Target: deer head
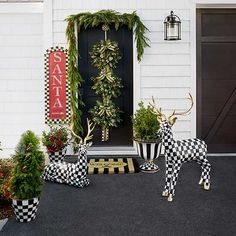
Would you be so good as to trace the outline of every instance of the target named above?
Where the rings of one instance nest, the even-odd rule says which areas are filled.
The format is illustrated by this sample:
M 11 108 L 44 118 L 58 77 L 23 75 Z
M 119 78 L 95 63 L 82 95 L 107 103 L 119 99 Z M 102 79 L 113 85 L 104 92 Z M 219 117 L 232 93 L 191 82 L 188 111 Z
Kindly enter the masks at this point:
M 79 139 L 78 147 L 79 146 L 91 146 L 92 142 L 86 143 L 92 139 L 93 135 L 91 135 L 91 133 L 94 129 L 95 128 L 95 124 L 93 124 L 87 117 L 87 123 L 88 131 L 86 137 L 84 139 L 80 136 L 76 134 L 73 130 L 73 116 L 72 119 L 71 124 L 70 128 L 69 128 L 73 136 Z
M 171 115 L 167 118 L 166 115 L 161 112 L 161 108 L 158 108 L 156 105 L 154 98 L 152 96 L 152 103 L 150 103 L 150 104 L 153 109 L 154 113 L 157 117 L 157 119 L 160 123 L 164 121 L 166 121 L 173 125 L 177 119 L 177 116 L 183 115 L 187 115 L 190 114 L 191 110 L 193 106 L 193 99 L 190 93 L 189 94 L 188 100 L 189 99 L 191 103 L 189 108 L 185 111 L 181 112 L 177 112 L 174 110 Z

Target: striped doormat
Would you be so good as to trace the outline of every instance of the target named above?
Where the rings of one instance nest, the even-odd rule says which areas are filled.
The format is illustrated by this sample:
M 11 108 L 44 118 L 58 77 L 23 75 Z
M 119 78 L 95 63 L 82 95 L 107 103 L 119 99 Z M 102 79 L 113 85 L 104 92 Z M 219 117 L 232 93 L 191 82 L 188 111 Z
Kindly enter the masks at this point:
M 136 160 L 132 158 L 108 158 L 104 159 L 89 159 L 88 162 L 88 168 L 87 173 L 90 174 L 118 174 L 133 173 L 137 173 L 139 170 Z

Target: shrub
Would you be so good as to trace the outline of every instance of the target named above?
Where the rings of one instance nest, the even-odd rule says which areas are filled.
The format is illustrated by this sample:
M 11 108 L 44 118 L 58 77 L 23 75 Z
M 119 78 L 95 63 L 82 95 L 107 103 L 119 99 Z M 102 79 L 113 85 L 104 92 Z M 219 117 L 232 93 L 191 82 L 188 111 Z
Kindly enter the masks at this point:
M 27 131 L 22 134 L 21 138 L 16 148 L 14 157 L 13 157 L 16 164 L 14 168 L 12 176 L 10 180 L 10 188 L 9 186 L 10 194 L 12 199 L 17 199 L 21 200 L 26 199 L 30 199 L 39 196 L 42 190 L 42 184 L 41 175 L 44 165 L 44 153 L 40 149 L 40 139 L 31 131 Z
M 14 164 L 12 159 L 0 159 L 0 200 L 9 200 L 9 190 L 8 192 L 9 181 L 14 165 Z
M 153 109 L 152 107 L 148 105 L 146 109 L 142 101 L 137 105 L 139 106 L 134 115 L 132 118 L 133 127 L 134 137 L 136 139 L 149 140 L 158 138 L 158 136 L 157 132 L 159 128 L 159 123 L 157 119 L 155 114 L 153 113 Z
M 47 148 L 48 153 L 56 152 L 61 150 L 65 148 L 67 146 L 68 142 L 68 132 L 67 128 L 62 126 L 63 125 L 56 126 L 52 126 L 51 124 L 50 129 L 50 130 L 47 134 L 46 131 L 43 131 L 42 137 L 42 141 L 43 145 Z

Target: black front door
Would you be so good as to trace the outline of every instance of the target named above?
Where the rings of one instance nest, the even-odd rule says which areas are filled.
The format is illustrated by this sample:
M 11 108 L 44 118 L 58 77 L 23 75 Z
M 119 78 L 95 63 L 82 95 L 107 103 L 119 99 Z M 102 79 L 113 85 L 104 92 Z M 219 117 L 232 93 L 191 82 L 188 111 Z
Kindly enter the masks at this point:
M 94 132 L 93 143 L 94 146 L 132 146 L 132 130 L 131 117 L 133 113 L 133 33 L 124 26 L 117 31 L 111 28 L 111 29 L 108 33 L 108 38 L 117 42 L 118 42 L 120 50 L 122 54 L 122 58 L 113 72 L 122 79 L 123 87 L 121 95 L 113 100 L 120 108 L 123 112 L 121 115 L 122 121 L 119 125 L 119 127 L 110 129 L 109 141 L 103 142 L 101 140 L 101 128 L 96 128 Z M 93 84 L 90 77 L 98 75 L 98 70 L 91 65 L 91 59 L 89 53 L 92 49 L 93 45 L 104 39 L 104 32 L 100 27 L 96 28 L 81 31 L 78 38 L 78 46 L 80 58 L 79 61 L 79 70 L 84 80 L 81 90 L 82 98 L 85 104 L 83 111 L 83 125 L 85 128 L 86 118 L 91 116 L 88 112 L 95 104 L 97 99 L 102 99 L 95 94 L 91 88 Z

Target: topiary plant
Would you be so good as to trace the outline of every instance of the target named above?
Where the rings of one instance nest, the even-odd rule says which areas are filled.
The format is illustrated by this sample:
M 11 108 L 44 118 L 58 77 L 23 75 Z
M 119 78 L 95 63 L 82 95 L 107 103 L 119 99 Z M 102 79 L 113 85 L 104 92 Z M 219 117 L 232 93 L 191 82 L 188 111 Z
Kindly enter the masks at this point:
M 21 138 L 16 148 L 14 157 L 13 157 L 16 164 L 13 170 L 13 173 L 9 185 L 10 195 L 12 199 L 17 199 L 21 200 L 25 199 L 29 199 L 37 197 L 41 194 L 42 188 L 41 172 L 42 172 L 44 165 L 44 153 L 40 149 L 40 140 L 33 132 L 29 130 L 22 134 Z
M 151 140 L 156 139 L 158 138 L 158 134 L 157 132 L 159 128 L 159 123 L 154 113 L 153 108 L 149 105 L 146 107 L 145 107 L 143 102 L 141 102 L 137 105 L 139 106 L 134 115 L 132 118 L 133 127 L 134 137 L 136 139 L 147 140 Z

